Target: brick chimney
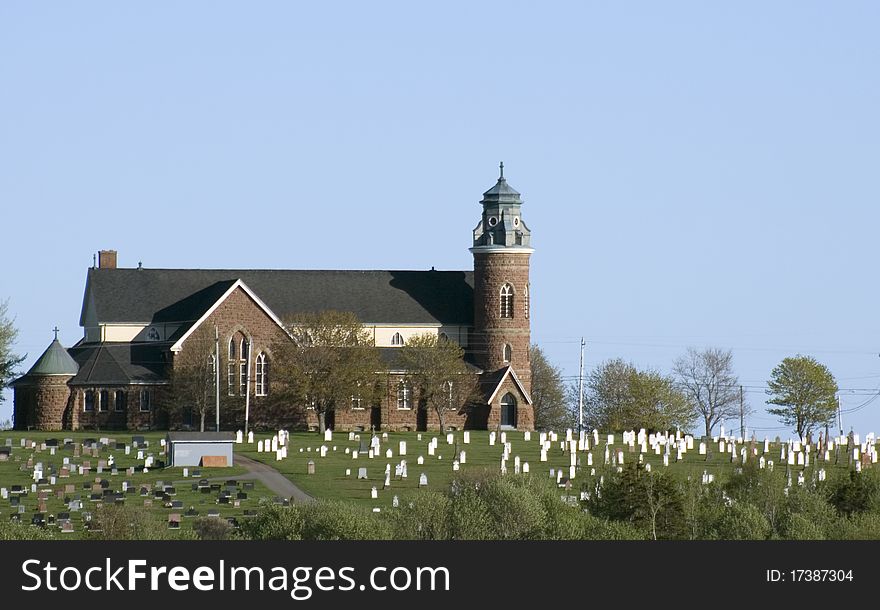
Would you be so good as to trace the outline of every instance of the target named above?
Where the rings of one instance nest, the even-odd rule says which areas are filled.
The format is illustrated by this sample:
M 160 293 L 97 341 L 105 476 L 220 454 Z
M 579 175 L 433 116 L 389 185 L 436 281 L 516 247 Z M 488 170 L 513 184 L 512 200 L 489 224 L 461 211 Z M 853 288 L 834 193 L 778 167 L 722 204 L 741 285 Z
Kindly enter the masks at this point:
M 117 250 L 102 250 L 98 252 L 98 264 L 99 268 L 115 269 L 117 266 Z

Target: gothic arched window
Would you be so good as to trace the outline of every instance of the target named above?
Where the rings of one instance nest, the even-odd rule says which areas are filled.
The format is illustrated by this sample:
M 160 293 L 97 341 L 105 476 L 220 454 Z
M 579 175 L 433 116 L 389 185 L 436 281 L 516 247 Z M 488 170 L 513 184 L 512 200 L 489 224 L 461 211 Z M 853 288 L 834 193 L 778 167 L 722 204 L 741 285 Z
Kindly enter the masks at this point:
M 260 352 L 257 356 L 255 362 L 255 392 L 256 396 L 266 396 L 268 393 L 268 362 L 265 353 Z
M 248 378 L 247 380 L 248 370 L 249 344 L 246 338 L 242 337 L 240 344 L 239 378 L 239 394 L 242 396 L 246 395 L 248 388 Z
M 500 293 L 500 318 L 513 318 L 513 311 L 514 301 L 513 288 L 509 283 L 505 283 L 502 287 Z
M 87 390 L 84 395 L 84 411 L 95 411 L 95 392 L 92 390 Z
M 511 362 L 512 358 L 512 348 L 510 344 L 504 344 L 502 352 L 503 360 L 506 364 L 507 363 Z
M 227 375 L 228 395 L 233 397 L 234 393 L 235 383 L 236 350 L 234 337 L 230 339 L 228 347 Z
M 404 344 L 404 340 L 402 336 L 399 332 L 395 332 L 395 333 L 392 337 L 391 342 L 392 346 L 403 346 Z
M 399 382 L 397 390 L 397 408 L 400 410 L 406 410 L 411 409 L 412 387 L 407 381 L 403 380 Z

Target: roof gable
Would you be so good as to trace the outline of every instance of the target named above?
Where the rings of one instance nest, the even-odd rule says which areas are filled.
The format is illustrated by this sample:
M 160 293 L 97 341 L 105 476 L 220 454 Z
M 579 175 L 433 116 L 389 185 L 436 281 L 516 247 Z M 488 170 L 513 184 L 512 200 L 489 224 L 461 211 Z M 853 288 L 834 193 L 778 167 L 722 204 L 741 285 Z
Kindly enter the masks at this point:
M 262 311 L 276 323 L 280 329 L 286 333 L 288 332 L 281 321 L 275 313 L 243 282 L 239 279 L 232 283 L 223 293 L 182 335 L 169 349 L 173 352 L 180 351 L 187 338 L 236 290 L 240 289 L 246 293 Z
M 510 376 L 514 383 L 526 400 L 527 404 L 532 405 L 532 399 L 522 384 L 512 367 L 509 365 L 496 374 L 499 375 L 496 383 L 493 379 L 494 390 L 491 385 L 490 388 L 492 391 L 487 400 L 487 403 L 491 403 L 496 397 L 507 377 Z

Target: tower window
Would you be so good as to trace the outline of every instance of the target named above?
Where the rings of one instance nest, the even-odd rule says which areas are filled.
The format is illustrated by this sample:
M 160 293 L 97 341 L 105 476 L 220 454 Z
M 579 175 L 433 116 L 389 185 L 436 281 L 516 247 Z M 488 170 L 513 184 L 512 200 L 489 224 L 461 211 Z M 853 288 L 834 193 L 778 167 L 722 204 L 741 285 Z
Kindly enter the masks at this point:
M 513 318 L 513 311 L 514 301 L 513 288 L 509 283 L 505 283 L 502 287 L 500 293 L 500 318 Z
M 404 340 L 402 336 L 399 332 L 394 332 L 396 333 L 392 336 L 391 343 L 392 346 L 403 346 L 404 344 Z
M 399 382 L 397 390 L 397 408 L 400 410 L 407 410 L 411 409 L 412 387 L 408 382 L 402 380 Z
M 268 393 L 268 362 L 265 353 L 260 352 L 258 355 L 255 362 L 255 382 L 256 388 L 254 393 L 258 396 L 266 396 Z
M 524 315 L 526 319 L 529 319 L 530 313 L 530 302 L 529 287 L 527 284 L 524 289 Z
M 511 362 L 512 358 L 512 347 L 508 344 L 504 344 L 502 352 L 504 362 L 507 363 Z

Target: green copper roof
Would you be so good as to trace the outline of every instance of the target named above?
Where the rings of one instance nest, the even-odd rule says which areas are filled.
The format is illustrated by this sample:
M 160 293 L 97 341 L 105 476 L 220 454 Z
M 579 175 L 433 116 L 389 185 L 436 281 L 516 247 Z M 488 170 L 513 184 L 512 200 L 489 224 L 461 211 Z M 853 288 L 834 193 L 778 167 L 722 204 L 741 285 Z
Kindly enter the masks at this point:
M 76 375 L 79 369 L 78 365 L 56 338 L 52 342 L 46 350 L 28 372 L 28 375 Z

